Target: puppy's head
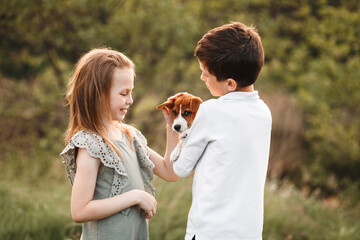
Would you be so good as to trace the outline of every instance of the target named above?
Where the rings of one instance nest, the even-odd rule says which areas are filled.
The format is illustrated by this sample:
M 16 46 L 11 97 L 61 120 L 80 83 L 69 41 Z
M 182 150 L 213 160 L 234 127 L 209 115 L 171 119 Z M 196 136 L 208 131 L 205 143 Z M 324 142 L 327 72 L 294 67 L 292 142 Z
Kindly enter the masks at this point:
M 156 108 L 160 110 L 166 107 L 171 111 L 174 117 L 174 122 L 172 126 L 173 130 L 181 133 L 191 127 L 191 126 L 196 115 L 198 109 L 200 105 L 203 101 L 198 97 L 196 97 L 188 93 L 180 93 L 170 98 Z

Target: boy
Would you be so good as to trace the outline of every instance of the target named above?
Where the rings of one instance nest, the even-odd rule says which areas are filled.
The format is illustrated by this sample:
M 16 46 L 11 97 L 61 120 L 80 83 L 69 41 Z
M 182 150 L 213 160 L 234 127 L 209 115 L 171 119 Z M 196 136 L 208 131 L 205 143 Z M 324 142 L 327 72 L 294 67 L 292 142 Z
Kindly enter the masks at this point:
M 222 240 L 262 240 L 264 187 L 266 178 L 270 144 L 271 126 L 272 122 L 270 110 L 260 98 L 253 85 L 256 80 L 264 62 L 264 54 L 260 37 L 254 27 L 248 27 L 241 23 L 233 22 L 209 31 L 198 43 L 194 54 L 198 59 L 202 71 L 201 80 L 205 82 L 212 95 L 221 98 L 209 100 L 201 104 L 188 136 L 184 142 L 182 151 L 178 159 L 173 166 L 174 172 L 181 177 L 189 176 L 195 168 L 193 184 L 193 202 L 189 213 L 186 240 Z

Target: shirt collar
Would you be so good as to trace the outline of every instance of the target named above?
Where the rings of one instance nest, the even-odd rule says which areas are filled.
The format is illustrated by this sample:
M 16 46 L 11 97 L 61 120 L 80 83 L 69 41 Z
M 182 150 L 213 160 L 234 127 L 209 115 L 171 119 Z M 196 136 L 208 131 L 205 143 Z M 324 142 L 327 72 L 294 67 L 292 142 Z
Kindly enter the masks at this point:
M 233 91 L 234 92 L 227 93 L 227 94 L 220 97 L 219 100 L 255 100 L 260 98 L 258 94 L 258 91 L 249 92 Z

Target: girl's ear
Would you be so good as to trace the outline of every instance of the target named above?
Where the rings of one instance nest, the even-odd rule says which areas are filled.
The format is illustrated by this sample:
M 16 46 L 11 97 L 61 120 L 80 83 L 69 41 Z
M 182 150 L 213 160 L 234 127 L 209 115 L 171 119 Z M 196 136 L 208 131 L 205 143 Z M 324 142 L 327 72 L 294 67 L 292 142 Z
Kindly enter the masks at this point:
M 230 92 L 235 91 L 237 87 L 237 83 L 234 79 L 230 78 L 226 80 L 228 84 L 227 85 L 227 90 Z
M 161 110 L 165 107 L 170 108 L 168 109 L 172 109 L 173 108 L 175 99 L 168 99 L 167 101 L 163 103 L 156 107 L 156 109 Z

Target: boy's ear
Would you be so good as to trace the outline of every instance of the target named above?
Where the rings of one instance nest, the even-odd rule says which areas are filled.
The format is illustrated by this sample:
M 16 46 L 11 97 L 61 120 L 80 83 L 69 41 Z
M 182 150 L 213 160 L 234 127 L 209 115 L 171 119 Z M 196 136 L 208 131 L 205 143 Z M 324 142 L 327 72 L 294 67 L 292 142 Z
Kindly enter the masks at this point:
M 167 101 L 157 106 L 156 109 L 161 110 L 165 108 L 163 107 L 166 107 L 170 109 L 171 109 L 173 108 L 175 99 L 168 99 Z
M 229 92 L 235 91 L 237 87 L 237 83 L 234 79 L 230 78 L 226 80 L 228 83 L 227 88 Z
M 201 98 L 197 97 L 190 99 L 190 111 L 194 112 L 197 111 L 201 103 L 203 102 Z

